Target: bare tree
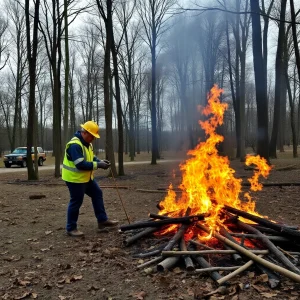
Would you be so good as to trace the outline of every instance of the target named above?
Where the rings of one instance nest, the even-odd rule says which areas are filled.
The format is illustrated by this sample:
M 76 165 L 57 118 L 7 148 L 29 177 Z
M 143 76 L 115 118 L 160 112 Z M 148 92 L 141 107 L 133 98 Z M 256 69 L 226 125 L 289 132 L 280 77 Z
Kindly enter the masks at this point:
M 52 94 L 53 104 L 53 153 L 55 157 L 55 166 L 54 177 L 60 177 L 60 165 L 62 158 L 61 121 L 62 110 L 61 95 L 61 66 L 62 58 L 61 41 L 62 27 L 61 8 L 58 0 L 51 0 L 51 6 L 49 6 L 47 0 L 43 0 L 42 10 L 44 18 L 40 20 L 39 27 L 43 36 L 47 54 L 51 69 Z
M 175 4 L 177 0 L 139 0 L 138 10 L 144 29 L 145 33 L 145 37 L 144 39 L 150 48 L 151 54 L 151 63 L 152 67 L 151 76 L 151 115 L 152 137 L 152 155 L 151 164 L 156 164 L 157 158 L 159 158 L 158 144 L 157 129 L 157 114 L 156 91 L 156 71 L 157 49 L 161 36 L 165 32 L 166 28 L 166 14 Z
M 128 103 L 129 125 L 128 131 L 129 145 L 129 155 L 132 162 L 134 160 L 135 152 L 135 139 L 134 116 L 134 94 L 133 96 L 134 83 L 136 75 L 134 69 L 134 63 L 135 65 L 134 57 L 136 49 L 139 30 L 139 24 L 130 26 L 130 21 L 132 18 L 136 4 L 136 0 L 131 1 L 123 2 L 122 1 L 120 11 L 117 10 L 118 19 L 121 25 L 124 36 L 124 44 L 125 42 L 124 51 L 124 56 L 122 52 L 123 51 L 119 51 L 120 61 L 122 67 L 121 72 L 127 93 Z
M 256 91 L 257 115 L 257 154 L 263 157 L 269 161 L 269 151 L 268 146 L 269 142 L 268 135 L 268 110 L 267 89 L 266 72 L 265 74 L 264 66 L 262 48 L 262 42 L 261 31 L 259 0 L 250 0 L 251 7 L 252 27 L 253 56 Z
M 284 58 L 285 52 L 284 50 L 285 46 L 285 23 L 284 23 L 286 12 L 286 8 L 287 0 L 281 0 L 280 16 L 279 31 L 278 37 L 277 48 L 276 60 L 275 73 L 276 78 L 275 85 L 275 99 L 274 112 L 272 133 L 269 148 L 269 154 L 272 159 L 277 157 L 276 151 L 277 145 L 277 138 L 279 130 L 279 125 L 282 120 L 280 119 L 281 115 L 281 107 L 283 106 L 284 94 L 286 94 L 285 75 L 286 71 L 285 70 Z
M 29 0 L 25 0 L 25 11 L 26 23 L 27 45 L 27 57 L 29 69 L 29 83 L 30 87 L 29 94 L 29 110 L 28 115 L 27 138 L 27 160 L 28 180 L 34 180 L 38 179 L 38 163 L 36 158 L 35 161 L 35 169 L 33 169 L 32 156 L 32 147 L 35 146 L 35 157 L 37 157 L 36 148 L 36 141 L 35 137 L 36 127 L 36 120 L 35 97 L 36 71 L 37 56 L 38 42 L 38 31 L 39 15 L 40 1 L 36 0 L 34 8 L 34 16 L 33 27 L 32 42 L 31 39 L 30 14 L 29 4 Z
M 111 51 L 113 43 L 113 36 L 109 32 L 110 30 L 108 29 L 112 27 L 112 0 L 106 0 L 106 5 L 100 0 L 96 0 L 99 13 L 103 20 L 105 24 L 106 33 L 105 38 L 105 43 L 104 66 L 103 83 L 104 93 L 105 119 L 106 129 L 106 154 L 108 158 L 111 162 L 111 169 L 113 174 L 117 175 L 115 163 L 113 143 L 112 124 L 112 99 L 110 91 L 110 83 L 111 71 L 110 67 L 111 55 Z
M 15 84 L 14 92 L 15 94 L 13 124 L 12 133 L 12 137 L 11 150 L 15 149 L 17 143 L 21 143 L 22 127 L 22 90 L 24 86 L 27 82 L 28 74 L 26 71 L 27 58 L 26 47 L 26 36 L 25 19 L 25 15 L 21 6 L 18 1 L 7 1 L 6 6 L 9 18 L 12 23 L 11 33 L 12 37 L 13 45 L 12 53 L 16 52 L 13 58 L 8 63 L 12 74 L 14 78 Z
M 7 52 L 9 43 L 6 36 L 8 27 L 8 21 L 6 20 L 1 16 L 0 17 L 0 70 L 2 70 L 5 66 L 9 58 L 9 52 Z

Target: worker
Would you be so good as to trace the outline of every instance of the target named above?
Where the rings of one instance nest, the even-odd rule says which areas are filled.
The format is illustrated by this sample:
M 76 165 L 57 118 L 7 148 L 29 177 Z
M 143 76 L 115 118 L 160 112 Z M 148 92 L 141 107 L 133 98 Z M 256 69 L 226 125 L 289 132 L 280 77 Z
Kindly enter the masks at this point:
M 80 125 L 82 130 L 76 132 L 74 136 L 66 145 L 63 163 L 62 174 L 62 179 L 65 181 L 70 193 L 70 200 L 67 211 L 67 221 L 66 230 L 68 235 L 74 237 L 80 237 L 85 234 L 77 229 L 77 222 L 81 205 L 82 205 L 85 193 L 91 198 L 94 212 L 98 222 L 98 229 L 103 231 L 104 228 L 117 226 L 118 222 L 108 219 L 105 209 L 103 199 L 103 195 L 102 191 L 97 183 L 94 179 L 94 170 L 99 168 L 104 169 L 108 169 L 111 163 L 107 160 L 100 160 L 95 156 L 94 156 L 92 143 L 95 138 L 100 138 L 98 125 L 92 121 L 88 121 L 85 123 Z

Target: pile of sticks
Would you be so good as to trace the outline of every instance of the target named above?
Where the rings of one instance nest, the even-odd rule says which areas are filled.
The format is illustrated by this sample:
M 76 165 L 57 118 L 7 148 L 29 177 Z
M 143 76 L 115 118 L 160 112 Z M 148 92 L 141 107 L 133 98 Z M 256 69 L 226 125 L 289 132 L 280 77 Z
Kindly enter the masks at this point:
M 234 208 L 229 206 L 224 206 L 222 213 L 226 221 L 219 228 L 218 232 L 211 232 L 205 224 L 205 215 L 188 216 L 188 211 L 184 214 L 187 216 L 174 218 L 166 215 L 149 214 L 150 220 L 121 226 L 119 231 L 126 232 L 124 245 L 129 246 L 144 237 L 165 229 L 172 224 L 177 224 L 177 232 L 165 243 L 149 251 L 135 254 L 136 258 L 150 259 L 146 262 L 136 268 L 142 269 L 155 264 L 158 272 L 170 269 L 179 263 L 184 263 L 187 271 L 197 273 L 207 273 L 220 285 L 226 284 L 234 277 L 254 265 L 263 273 L 267 274 L 270 287 L 276 287 L 280 282 L 280 274 L 296 282 L 300 282 L 300 271 L 298 267 L 300 252 L 295 251 L 300 245 L 300 232 L 297 227 L 279 224 Z M 196 238 L 192 238 L 186 241 L 184 237 L 187 232 L 193 232 L 195 237 L 211 234 L 216 246 L 212 247 L 206 243 L 201 242 Z M 215 263 L 223 255 L 232 255 L 231 262 L 235 265 L 227 266 L 220 266 Z M 165 240 L 165 236 L 157 235 Z M 221 276 L 220 271 L 224 271 Z

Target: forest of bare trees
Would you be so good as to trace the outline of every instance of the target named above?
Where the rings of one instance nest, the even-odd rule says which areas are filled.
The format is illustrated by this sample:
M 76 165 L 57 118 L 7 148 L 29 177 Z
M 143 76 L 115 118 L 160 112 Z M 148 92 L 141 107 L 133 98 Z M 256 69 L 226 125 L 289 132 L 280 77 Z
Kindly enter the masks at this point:
M 197 107 L 206 105 L 208 92 L 214 84 L 224 89 L 222 100 L 230 105 L 225 114 L 225 123 L 219 130 L 225 137 L 224 147 L 220 146 L 221 152 L 244 161 L 247 148 L 268 159 L 276 157 L 278 151 L 284 151 L 284 145 L 292 148 L 294 158 L 298 156 L 297 149 L 300 133 L 300 53 L 299 49 L 300 33 L 299 3 L 293 0 L 219 0 L 203 1 L 157 0 L 129 0 L 125 1 L 107 0 L 1 0 L 0 25 L 0 129 L 1 135 L 0 152 L 11 150 L 18 146 L 41 146 L 47 150 L 52 151 L 55 157 L 55 176 L 59 177 L 64 145 L 84 121 L 93 120 L 99 123 L 101 139 L 95 142 L 95 149 L 105 149 L 107 158 L 112 161 L 112 171 L 117 175 L 124 175 L 123 158 L 127 154 L 132 161 L 142 151 L 152 152 L 151 164 L 156 164 L 162 152 L 168 150 L 185 151 L 194 147 L 200 139 L 205 138 L 198 124 L 201 116 Z M 28 178 L 37 178 L 37 168 L 28 163 Z M 117 152 L 118 169 L 116 169 L 114 152 Z

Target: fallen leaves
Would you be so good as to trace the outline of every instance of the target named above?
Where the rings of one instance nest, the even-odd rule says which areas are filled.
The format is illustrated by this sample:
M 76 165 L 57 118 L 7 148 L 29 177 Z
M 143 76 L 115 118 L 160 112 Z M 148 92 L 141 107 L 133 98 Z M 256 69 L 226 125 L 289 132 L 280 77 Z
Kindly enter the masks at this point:
M 7 256 L 3 257 L 3 260 L 7 262 L 15 262 L 20 260 L 24 257 L 22 255 L 18 256 L 13 255 L 11 256 Z
M 145 291 L 141 291 L 139 292 L 134 292 L 129 294 L 129 295 L 138 300 L 142 300 L 146 297 L 147 293 Z
M 31 281 L 27 280 L 21 280 L 20 278 L 16 278 L 14 282 L 14 284 L 21 286 L 29 286 L 31 285 Z
M 16 295 L 14 296 L 8 293 L 6 293 L 1 297 L 3 300 L 7 300 L 11 299 L 18 300 L 29 298 L 33 299 L 37 299 L 38 298 L 38 294 L 34 292 L 28 291 L 23 292 L 21 295 Z
M 59 284 L 64 284 L 62 283 L 70 284 L 72 282 L 77 281 L 82 279 L 84 277 L 81 275 L 72 275 L 71 277 L 65 276 L 61 279 L 56 282 Z

